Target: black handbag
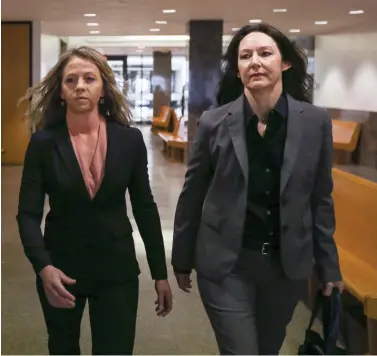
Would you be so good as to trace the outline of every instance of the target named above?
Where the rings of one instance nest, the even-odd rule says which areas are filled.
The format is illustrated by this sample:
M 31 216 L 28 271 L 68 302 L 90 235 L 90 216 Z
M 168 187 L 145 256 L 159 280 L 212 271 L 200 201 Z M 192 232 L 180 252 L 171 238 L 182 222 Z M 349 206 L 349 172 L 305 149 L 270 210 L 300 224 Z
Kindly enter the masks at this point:
M 304 343 L 298 347 L 298 355 L 347 355 L 347 347 L 343 348 L 337 345 L 340 334 L 343 336 L 344 342 L 347 346 L 347 338 L 345 334 L 345 328 L 342 319 L 342 305 L 340 293 L 338 289 L 334 288 L 330 297 L 325 297 L 320 289 L 317 293 L 309 325 L 306 331 Z M 321 317 L 322 325 L 322 335 L 312 329 L 314 321 L 319 315 L 320 310 L 322 313 Z

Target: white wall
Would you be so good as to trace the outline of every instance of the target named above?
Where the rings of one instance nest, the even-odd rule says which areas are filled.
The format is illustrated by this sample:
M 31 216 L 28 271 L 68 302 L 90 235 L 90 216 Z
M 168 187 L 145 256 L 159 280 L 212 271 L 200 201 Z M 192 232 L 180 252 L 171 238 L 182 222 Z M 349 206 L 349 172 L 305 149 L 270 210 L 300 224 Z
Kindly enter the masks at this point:
M 322 36 L 316 37 L 315 61 L 314 77 L 318 87 L 314 93 L 314 104 L 324 107 L 352 110 L 369 111 L 377 112 L 377 32 L 375 33 Z
M 40 78 L 42 79 L 48 72 L 57 62 L 60 56 L 60 38 L 56 36 L 41 34 L 41 59 L 40 63 L 41 69 Z

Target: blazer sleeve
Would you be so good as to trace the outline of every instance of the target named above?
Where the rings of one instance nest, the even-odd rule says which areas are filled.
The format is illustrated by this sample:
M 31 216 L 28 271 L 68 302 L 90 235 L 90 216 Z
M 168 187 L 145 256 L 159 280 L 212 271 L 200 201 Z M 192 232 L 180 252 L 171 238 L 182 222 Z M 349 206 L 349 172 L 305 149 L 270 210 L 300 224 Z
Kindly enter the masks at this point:
M 172 265 L 175 272 L 182 273 L 190 273 L 194 267 L 196 240 L 201 218 L 203 205 L 212 176 L 212 169 L 209 145 L 209 128 L 206 119 L 208 113 L 205 111 L 200 119 L 195 138 L 192 146 L 183 188 L 179 197 L 175 215 L 172 254 Z
M 19 195 L 18 212 L 16 218 L 18 223 L 19 233 L 25 253 L 32 265 L 35 272 L 38 273 L 45 267 L 52 264 L 50 256 L 48 252 L 45 248 L 41 225 L 43 214 L 44 203 L 45 197 L 45 193 L 42 176 L 43 153 L 44 147 L 43 140 L 37 132 L 32 136 L 26 151 Z
M 129 193 L 133 212 L 140 234 L 145 246 L 148 262 L 152 277 L 152 279 L 159 280 L 167 279 L 167 270 L 165 250 L 163 237 L 159 213 L 151 191 L 148 172 L 148 168 L 147 149 L 140 130 L 134 129 L 137 134 L 137 147 L 134 167 L 131 176 L 129 187 Z
M 335 217 L 334 204 L 332 196 L 333 187 L 332 170 L 333 145 L 332 132 L 332 121 L 325 113 L 325 119 L 322 145 L 318 167 L 316 174 L 315 184 L 311 200 L 311 205 L 313 220 L 313 230 L 314 256 L 316 264 L 319 270 L 320 277 L 323 282 L 333 282 L 342 280 L 339 262 L 337 247 L 334 240 L 335 224 Z

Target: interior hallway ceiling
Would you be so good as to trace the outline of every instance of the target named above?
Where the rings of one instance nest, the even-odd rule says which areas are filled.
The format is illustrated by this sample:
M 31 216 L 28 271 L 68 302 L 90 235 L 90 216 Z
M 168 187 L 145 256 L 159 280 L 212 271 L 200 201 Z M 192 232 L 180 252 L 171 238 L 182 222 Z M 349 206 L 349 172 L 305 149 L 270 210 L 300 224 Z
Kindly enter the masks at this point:
M 191 19 L 224 19 L 224 34 L 231 34 L 233 28 L 237 28 L 246 24 L 253 19 L 258 19 L 273 24 L 286 33 L 291 29 L 300 29 L 300 35 L 314 35 L 350 32 L 364 32 L 377 30 L 377 22 L 375 17 L 377 13 L 377 0 L 273 0 L 262 1 L 256 0 L 173 0 L 65 0 L 3 0 L 1 8 L 2 12 L 2 20 L 38 20 L 43 22 L 43 33 L 60 36 L 88 36 L 90 30 L 99 30 L 102 36 L 167 35 L 187 35 L 187 22 Z M 350 10 L 365 10 L 362 15 L 349 15 Z M 175 13 L 164 14 L 162 9 L 176 9 Z M 88 22 L 97 22 L 99 27 L 87 27 Z M 316 25 L 314 21 L 328 21 L 327 25 Z M 96 13 L 96 17 L 84 17 L 84 13 Z M 273 9 L 287 9 L 287 12 L 274 12 Z M 153 28 L 159 28 L 160 32 L 149 32 Z M 156 24 L 156 21 L 166 21 L 168 24 Z

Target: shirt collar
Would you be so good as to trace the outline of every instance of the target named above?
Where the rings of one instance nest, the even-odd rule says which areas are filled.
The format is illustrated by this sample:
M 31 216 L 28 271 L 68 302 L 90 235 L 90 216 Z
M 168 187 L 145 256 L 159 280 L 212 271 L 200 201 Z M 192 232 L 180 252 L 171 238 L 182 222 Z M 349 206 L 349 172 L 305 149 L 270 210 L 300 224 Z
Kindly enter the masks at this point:
M 275 106 L 272 112 L 276 112 L 283 118 L 287 118 L 288 114 L 288 103 L 286 95 L 282 93 Z M 252 118 L 255 114 L 252 109 L 245 95 L 244 96 L 244 109 L 245 117 L 247 121 Z

